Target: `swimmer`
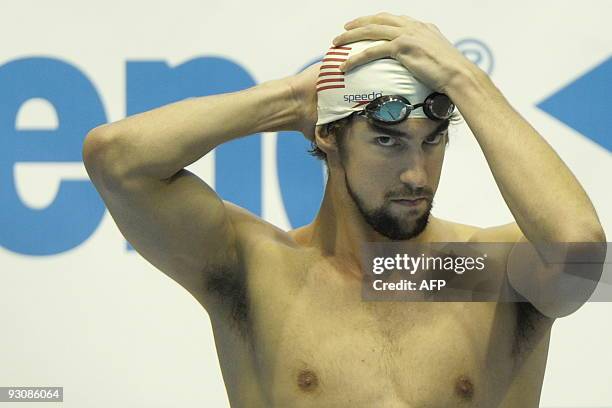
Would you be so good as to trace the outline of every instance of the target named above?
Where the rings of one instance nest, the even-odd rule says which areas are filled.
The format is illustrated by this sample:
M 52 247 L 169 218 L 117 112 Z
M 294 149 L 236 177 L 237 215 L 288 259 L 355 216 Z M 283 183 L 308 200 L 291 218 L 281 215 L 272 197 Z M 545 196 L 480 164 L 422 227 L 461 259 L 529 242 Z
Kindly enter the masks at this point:
M 360 247 L 363 242 L 605 242 L 604 232 L 589 198 L 575 177 L 541 135 L 514 110 L 488 76 L 456 50 L 435 26 L 404 16 L 381 13 L 352 20 L 334 41 L 323 61 L 294 76 L 272 80 L 242 91 L 183 100 L 95 128 L 87 136 L 82 152 L 86 169 L 123 235 L 143 257 L 185 288 L 203 305 L 211 320 L 223 376 L 231 407 L 488 407 L 538 407 L 552 323 L 580 307 L 539 301 L 519 285 L 511 272 L 507 277 L 512 290 L 525 297 L 523 303 L 465 302 L 364 302 L 361 297 Z M 312 153 L 324 161 L 328 175 L 321 207 L 311 223 L 287 232 L 218 196 L 210 186 L 185 168 L 220 145 L 252 133 L 297 130 L 313 143 Z M 449 129 L 459 112 L 473 133 L 515 222 L 485 229 L 435 217 L 430 213 L 441 176 Z M 500 265 L 507 265 L 510 251 L 496 255 Z M 487 197 L 460 197 L 463 206 Z

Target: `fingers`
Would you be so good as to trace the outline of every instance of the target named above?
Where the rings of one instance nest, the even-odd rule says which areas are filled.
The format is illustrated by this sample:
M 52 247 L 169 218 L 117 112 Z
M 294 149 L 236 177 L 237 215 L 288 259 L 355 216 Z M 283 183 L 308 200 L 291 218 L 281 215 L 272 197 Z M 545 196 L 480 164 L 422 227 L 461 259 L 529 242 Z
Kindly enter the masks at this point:
M 345 72 L 357 66 L 362 65 L 370 61 L 378 59 L 392 56 L 394 52 L 392 42 L 386 43 L 371 47 L 364 50 L 355 55 L 350 57 L 347 61 L 340 65 L 339 69 Z
M 398 59 L 399 48 L 408 49 L 409 44 L 405 44 L 408 37 L 404 34 L 416 32 L 425 28 L 440 33 L 436 26 L 432 24 L 422 22 L 411 17 L 403 15 L 399 16 L 383 12 L 374 15 L 359 17 L 347 23 L 344 27 L 347 31 L 334 38 L 333 44 L 337 46 L 363 40 L 388 40 L 388 43 L 368 48 L 345 61 L 339 68 L 345 72 L 355 67 L 376 59 L 389 57 Z
M 405 16 L 399 16 L 395 15 L 385 12 L 381 12 L 374 15 L 359 17 L 347 23 L 344 27 L 346 30 L 350 29 L 363 26 L 369 24 L 374 24 L 387 25 L 391 26 L 400 27 L 411 21 L 417 21 L 411 17 Z
M 375 24 L 368 24 L 368 25 L 352 29 L 341 34 L 335 38 L 332 43 L 336 46 L 366 39 L 375 40 L 391 40 L 397 37 L 400 33 L 400 28 L 391 26 Z

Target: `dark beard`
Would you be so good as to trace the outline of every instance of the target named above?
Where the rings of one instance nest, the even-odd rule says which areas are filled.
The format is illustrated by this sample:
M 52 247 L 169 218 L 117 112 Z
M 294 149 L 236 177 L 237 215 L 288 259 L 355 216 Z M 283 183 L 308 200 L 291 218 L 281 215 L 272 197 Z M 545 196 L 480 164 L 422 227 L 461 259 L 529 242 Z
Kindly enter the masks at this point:
M 378 233 L 392 240 L 407 240 L 415 237 L 421 234 L 425 229 L 428 223 L 430 214 L 432 207 L 433 200 L 427 200 L 427 208 L 421 217 L 416 219 L 412 228 L 407 228 L 403 226 L 401 220 L 391 214 L 391 213 L 385 205 L 373 210 L 368 210 L 361 199 L 354 193 L 349 183 L 345 171 L 345 184 L 350 195 L 364 219 Z

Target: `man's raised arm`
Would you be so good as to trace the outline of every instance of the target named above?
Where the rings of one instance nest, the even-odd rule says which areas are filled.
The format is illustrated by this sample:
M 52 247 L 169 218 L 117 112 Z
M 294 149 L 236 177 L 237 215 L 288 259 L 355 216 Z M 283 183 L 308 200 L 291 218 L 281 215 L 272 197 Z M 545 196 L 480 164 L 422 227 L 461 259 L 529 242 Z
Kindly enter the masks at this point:
M 242 91 L 224 94 L 191 98 L 129 117 L 110 124 L 99 126 L 88 133 L 83 148 L 83 160 L 88 173 L 123 235 L 141 255 L 184 287 L 202 302 L 205 291 L 205 273 L 211 269 L 231 272 L 240 270 L 239 235 L 232 221 L 232 213 L 241 213 L 241 221 L 246 216 L 254 222 L 260 221 L 253 215 L 221 200 L 210 186 L 184 168 L 202 157 L 222 143 L 257 132 L 281 130 L 301 130 L 305 125 L 301 95 L 295 91 L 305 87 L 316 70 L 312 69 L 296 76 L 270 81 Z

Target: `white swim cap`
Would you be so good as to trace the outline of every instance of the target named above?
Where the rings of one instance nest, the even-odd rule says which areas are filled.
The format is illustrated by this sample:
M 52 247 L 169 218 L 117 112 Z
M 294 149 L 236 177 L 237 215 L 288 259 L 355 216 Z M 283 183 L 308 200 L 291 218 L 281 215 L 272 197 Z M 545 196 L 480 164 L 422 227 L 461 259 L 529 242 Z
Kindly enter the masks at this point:
M 339 65 L 350 57 L 372 46 L 382 44 L 388 40 L 364 40 L 340 46 L 331 46 L 323 59 L 317 82 L 317 105 L 318 119 L 316 125 L 322 125 L 348 116 L 353 112 L 363 110 L 366 104 L 375 98 L 385 95 L 401 95 L 414 104 L 423 102 L 427 96 L 434 92 L 416 79 L 400 62 L 391 58 L 378 59 L 352 69 L 345 73 L 338 69 Z M 420 108 L 410 112 L 410 117 L 426 118 L 425 112 Z

